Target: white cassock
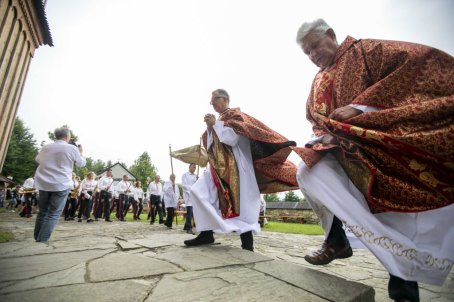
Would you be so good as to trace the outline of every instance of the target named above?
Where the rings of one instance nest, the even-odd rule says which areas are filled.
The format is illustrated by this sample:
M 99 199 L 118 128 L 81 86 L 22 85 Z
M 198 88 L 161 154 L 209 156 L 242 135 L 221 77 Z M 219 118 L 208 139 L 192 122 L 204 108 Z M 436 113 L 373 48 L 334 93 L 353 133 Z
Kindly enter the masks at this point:
M 213 129 L 219 138 L 220 142 L 232 147 L 233 152 L 237 165 L 239 173 L 240 191 L 240 215 L 237 217 L 226 219 L 222 217 L 219 205 L 218 193 L 211 174 L 210 169 L 206 169 L 197 182 L 191 187 L 190 196 L 193 208 L 197 231 L 212 230 L 217 233 L 229 233 L 234 231 L 240 234 L 245 232 L 252 231 L 255 235 L 261 231 L 258 222 L 260 207 L 260 193 L 254 171 L 249 139 L 235 133 L 232 128 L 224 127 L 224 121 L 216 121 Z M 212 134 L 208 132 L 207 143 L 208 149 L 213 141 Z
M 310 169 L 303 161 L 299 166 L 297 176 L 298 183 L 303 193 L 315 212 L 319 217 L 326 236 L 331 228 L 334 214 L 338 217 L 344 224 L 379 260 L 391 274 L 408 281 L 417 281 L 437 285 L 442 285 L 452 267 L 454 259 L 454 204 L 438 209 L 416 213 L 404 213 L 392 212 L 372 214 L 363 195 L 350 180 L 339 163 L 333 155 L 328 154 L 314 166 Z
M 176 208 L 178 203 L 179 193 L 179 189 L 177 184 L 176 183 L 173 187 L 172 185 L 174 184 L 170 181 L 166 181 L 163 187 L 163 193 L 166 207 L 171 207 Z

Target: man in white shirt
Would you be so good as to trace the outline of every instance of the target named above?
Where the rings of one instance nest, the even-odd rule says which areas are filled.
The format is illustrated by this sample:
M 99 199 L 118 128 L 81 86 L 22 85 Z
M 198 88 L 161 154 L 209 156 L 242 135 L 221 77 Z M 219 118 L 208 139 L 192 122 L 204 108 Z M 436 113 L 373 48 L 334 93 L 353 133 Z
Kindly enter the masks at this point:
M 164 223 L 168 228 L 172 228 L 172 224 L 174 215 L 175 208 L 177 207 L 179 196 L 179 190 L 178 186 L 175 182 L 175 174 L 171 174 L 170 176 L 170 180 L 164 183 L 163 192 L 166 205 L 167 209 L 167 218 L 165 223 Z
M 117 208 L 117 218 L 121 221 L 125 221 L 124 218 L 125 214 L 124 212 L 124 208 L 128 208 L 129 202 L 129 198 L 128 194 L 132 191 L 133 187 L 131 181 L 130 183 L 128 179 L 128 175 L 123 175 L 123 179 L 117 185 L 115 189 L 118 192 L 119 196 L 119 200 Z
M 150 202 L 153 208 L 152 211 L 152 215 L 151 219 L 150 224 L 154 224 L 156 217 L 156 211 L 159 216 L 159 224 L 163 224 L 164 223 L 163 218 L 163 213 L 161 204 L 162 194 L 162 185 L 160 181 L 160 176 L 156 174 L 155 179 L 155 180 L 148 185 L 148 197 L 149 195 Z
M 112 175 L 112 169 L 108 169 L 105 176 L 104 176 L 99 180 L 98 185 L 100 192 L 102 204 L 99 205 L 97 210 L 96 217 L 99 218 L 101 217 L 102 209 L 104 209 L 104 217 L 106 222 L 111 222 L 110 217 L 110 200 L 112 197 L 114 188 L 113 183 L 114 181 Z
M 80 167 L 85 166 L 86 160 L 82 155 L 83 151 L 81 144 L 77 147 L 68 143 L 70 139 L 70 130 L 66 127 L 61 127 L 54 131 L 56 141 L 43 147 L 35 159 L 39 165 L 35 174 L 35 186 L 39 191 L 39 212 L 36 220 L 34 232 L 34 237 L 37 242 L 47 243 L 53 230 L 57 223 L 66 201 L 67 196 L 72 183 L 72 173 L 74 164 Z
M 189 193 L 192 186 L 197 180 L 197 176 L 194 173 L 196 169 L 196 164 L 192 162 L 189 166 L 189 171 L 183 174 L 182 179 L 183 197 L 185 205 L 186 213 L 186 219 L 184 229 L 187 233 L 194 234 L 193 229 L 192 221 L 193 215 L 193 209 Z

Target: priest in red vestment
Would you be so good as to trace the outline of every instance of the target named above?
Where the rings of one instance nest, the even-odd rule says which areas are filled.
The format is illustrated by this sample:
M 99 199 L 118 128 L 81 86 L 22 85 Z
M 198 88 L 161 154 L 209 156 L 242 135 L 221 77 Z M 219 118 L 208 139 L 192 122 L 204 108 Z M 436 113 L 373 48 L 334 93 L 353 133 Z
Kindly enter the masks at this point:
M 209 161 L 209 167 L 191 188 L 190 199 L 193 205 L 194 216 L 197 230 L 201 232 L 196 238 L 183 242 L 190 247 L 214 242 L 213 232 L 222 233 L 228 233 L 235 232 L 240 234 L 243 249 L 253 251 L 253 233 L 261 232 L 258 222 L 261 201 L 259 193 L 270 193 L 297 189 L 296 174 L 296 166 L 286 159 L 295 143 L 274 131 L 258 120 L 244 113 L 238 108 L 229 108 L 230 98 L 227 92 L 222 89 L 217 89 L 212 94 L 212 98 L 210 103 L 219 115 L 218 119 L 212 114 L 206 114 L 204 118 L 208 130 L 203 135 L 204 144 L 207 150 Z
M 373 252 L 390 273 L 389 294 L 395 300 L 419 301 L 417 281 L 441 285 L 450 271 L 454 260 L 454 204 L 454 67 L 454 57 L 431 47 L 406 42 L 375 40 L 357 40 L 348 36 L 339 46 L 334 32 L 323 19 L 302 24 L 297 35 L 297 42 L 312 62 L 320 68 L 313 82 L 306 106 L 307 118 L 312 124 L 316 139 L 308 143 L 305 148 L 294 148 L 303 159 L 296 178 L 303 193 L 319 217 L 325 230 L 326 239 L 321 249 L 304 258 L 313 265 L 324 265 L 335 259 L 351 257 L 352 251 L 342 224 Z

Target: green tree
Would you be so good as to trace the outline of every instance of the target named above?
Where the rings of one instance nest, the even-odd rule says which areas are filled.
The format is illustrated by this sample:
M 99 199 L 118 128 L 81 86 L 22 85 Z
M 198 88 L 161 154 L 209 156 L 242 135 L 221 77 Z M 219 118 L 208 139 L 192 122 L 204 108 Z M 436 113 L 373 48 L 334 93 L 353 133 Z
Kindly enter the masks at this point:
M 96 175 L 98 175 L 104 171 L 108 166 L 101 160 L 99 159 L 95 161 L 95 160 L 90 157 L 86 157 L 86 165 L 83 167 L 76 167 L 75 165 L 75 172 L 82 180 L 88 173 L 88 172 L 92 171 L 96 173 Z
M 36 145 L 36 141 L 30 131 L 20 119 L 16 118 L 6 156 L 2 174 L 6 176 L 12 176 L 14 181 L 21 184 L 26 179 L 33 176 L 38 164 L 36 163 L 35 158 L 38 153 L 38 149 Z
M 267 202 L 279 202 L 280 200 L 280 199 L 277 193 L 272 193 L 270 194 L 265 194 L 264 196 L 264 200 Z
M 130 172 L 135 176 L 136 176 L 138 180 L 142 182 L 142 184 L 146 184 L 147 177 L 149 177 L 153 180 L 157 173 L 157 171 L 156 167 L 152 164 L 151 159 L 147 152 L 145 152 L 141 155 L 140 155 L 138 159 L 134 161 L 134 164 L 129 167 Z
M 296 194 L 294 191 L 289 191 L 285 194 L 284 201 L 298 202 L 301 201 L 301 198 L 297 195 Z

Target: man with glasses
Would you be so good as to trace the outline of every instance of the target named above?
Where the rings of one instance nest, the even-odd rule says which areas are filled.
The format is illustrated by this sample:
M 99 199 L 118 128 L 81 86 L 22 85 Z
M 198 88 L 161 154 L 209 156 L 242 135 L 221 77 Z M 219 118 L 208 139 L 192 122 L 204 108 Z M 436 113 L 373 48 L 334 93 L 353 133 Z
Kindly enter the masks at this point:
M 211 104 L 215 112 L 219 114 L 218 120 L 214 114 L 206 114 L 204 118 L 207 128 L 203 136 L 204 144 L 207 150 L 210 163 L 209 167 L 192 187 L 189 194 L 193 207 L 196 229 L 201 232 L 196 238 L 183 242 L 188 246 L 195 246 L 214 242 L 213 232 L 224 233 L 236 232 L 240 235 L 243 249 L 253 251 L 253 233 L 260 233 L 260 227 L 258 221 L 260 206 L 260 192 L 268 193 L 295 189 L 296 185 L 295 173 L 297 168 L 291 163 L 286 161 L 287 155 L 291 151 L 289 147 L 296 145 L 254 118 L 244 113 L 238 108 L 229 108 L 229 94 L 224 89 L 218 89 L 212 92 Z

